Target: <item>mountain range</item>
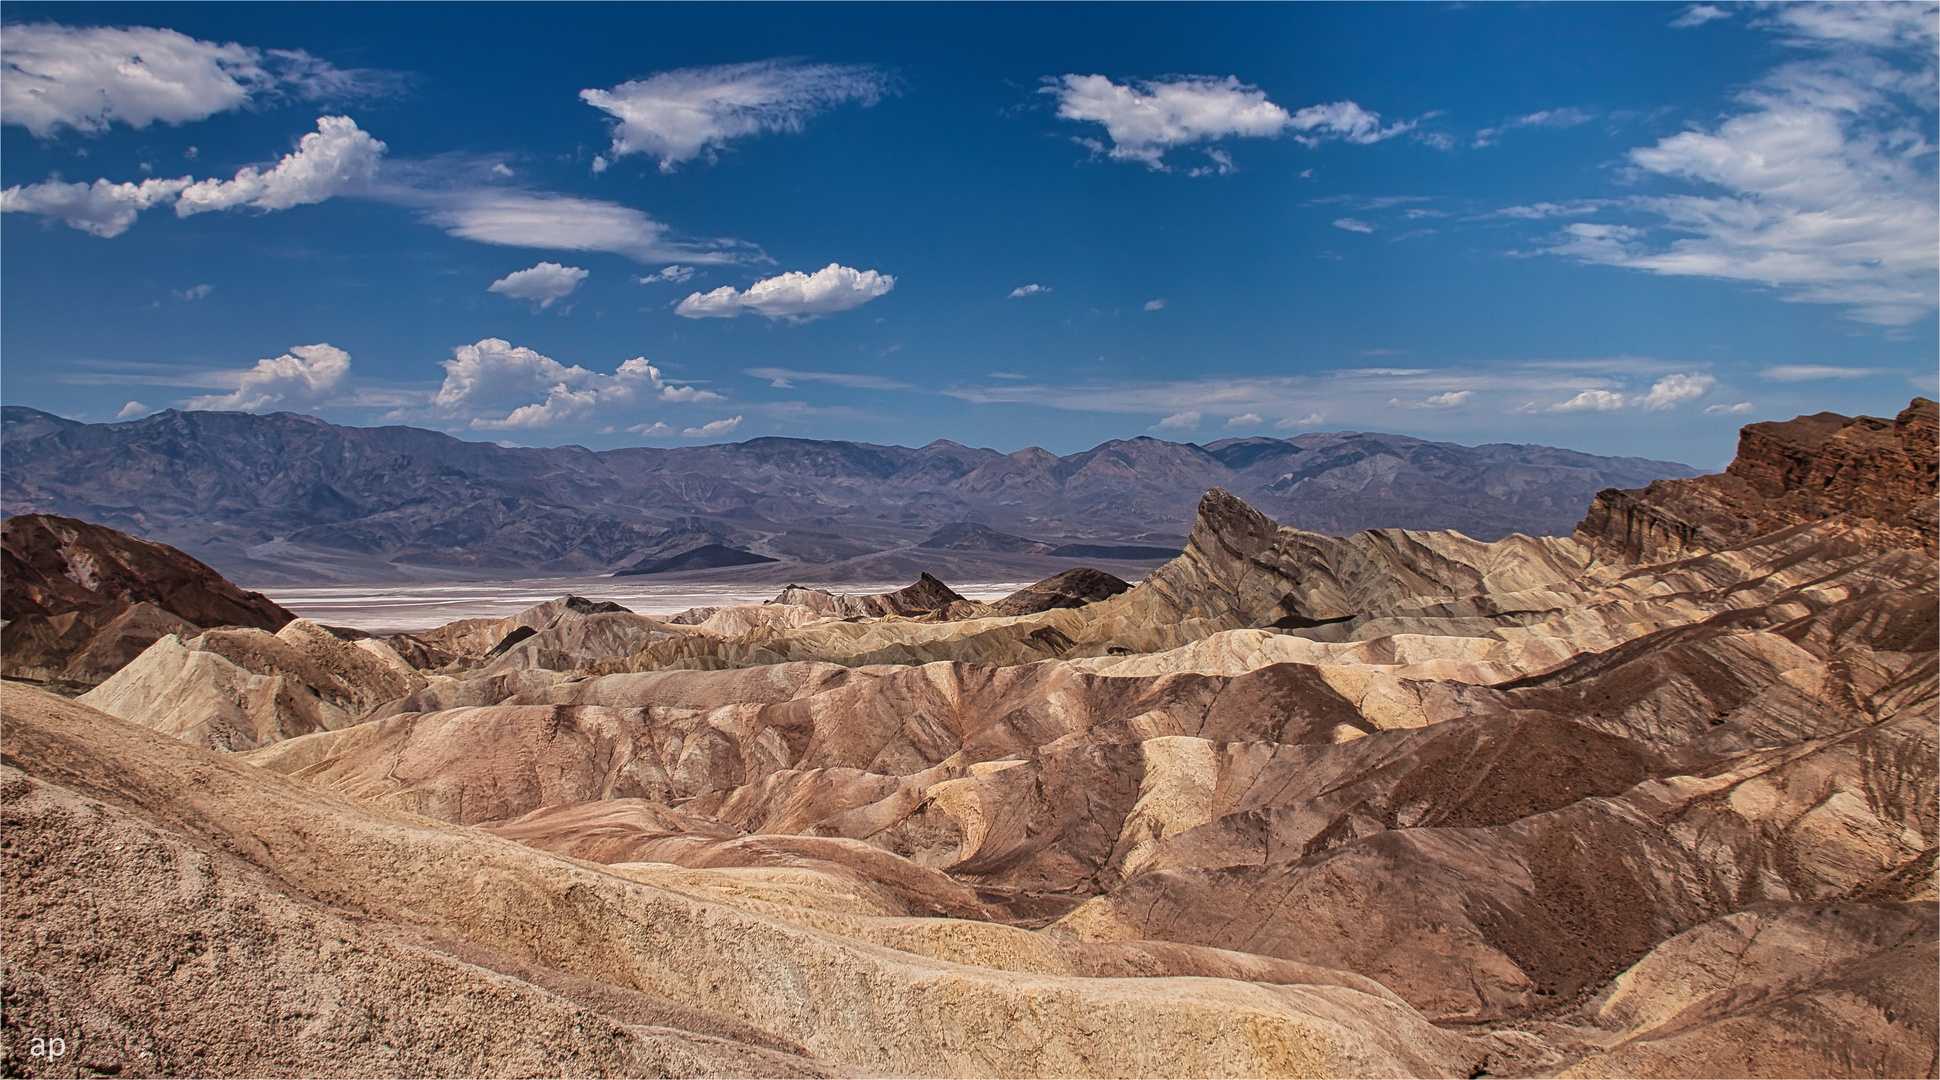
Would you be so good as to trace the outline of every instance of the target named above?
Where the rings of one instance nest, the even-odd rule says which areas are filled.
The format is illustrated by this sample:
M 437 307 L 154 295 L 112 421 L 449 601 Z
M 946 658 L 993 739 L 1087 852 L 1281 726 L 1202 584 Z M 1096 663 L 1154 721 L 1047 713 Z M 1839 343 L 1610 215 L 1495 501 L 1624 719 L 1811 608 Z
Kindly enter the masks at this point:
M 1459 530 L 1477 539 L 1568 534 L 1599 490 L 1697 474 L 1683 464 L 1526 445 L 1463 446 L 1389 434 L 1351 432 L 1221 440 L 1202 446 L 1140 436 L 1060 457 L 1034 446 L 1008 454 L 939 440 L 920 448 L 780 438 L 681 448 L 510 448 L 408 427 L 348 428 L 305 415 L 166 411 L 132 422 L 87 425 L 19 405 L 3 409 L 5 465 L 0 511 L 72 516 L 177 547 L 248 585 L 596 574 L 649 567 L 711 544 L 776 560 L 733 573 L 830 581 L 905 580 L 925 570 L 956 578 L 1036 579 L 1083 560 L 1156 563 L 1181 549 L 1201 493 L 1218 486 L 1303 529 L 1341 535 L 1372 527 Z M 967 524 L 1001 538 L 981 543 L 962 528 Z

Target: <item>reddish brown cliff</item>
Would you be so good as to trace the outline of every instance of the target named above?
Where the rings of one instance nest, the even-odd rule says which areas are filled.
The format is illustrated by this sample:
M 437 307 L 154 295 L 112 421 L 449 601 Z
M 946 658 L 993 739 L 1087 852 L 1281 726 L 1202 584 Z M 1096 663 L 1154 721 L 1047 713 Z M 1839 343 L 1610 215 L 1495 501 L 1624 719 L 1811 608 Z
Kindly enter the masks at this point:
M 215 626 L 245 626 L 276 631 L 295 617 L 260 594 L 239 589 L 203 563 L 174 548 L 75 519 L 46 515 L 22 515 L 6 520 L 0 531 L 0 612 L 7 621 L 0 656 L 5 676 L 93 685 L 168 633 L 192 633 Z
M 1936 488 L 1940 486 L 1940 466 L 1935 462 L 1939 407 L 1927 398 L 1917 398 L 1893 420 L 1820 413 L 1787 421 L 1750 424 L 1743 429 L 1736 458 L 1724 473 L 1689 479 L 1656 481 L 1641 491 L 1610 489 L 1599 493 L 1576 533 L 1578 539 L 1625 560 L 1648 563 L 1724 548 L 1788 527 L 1837 517 L 1865 527 L 1872 540 L 1883 546 L 1936 550 Z

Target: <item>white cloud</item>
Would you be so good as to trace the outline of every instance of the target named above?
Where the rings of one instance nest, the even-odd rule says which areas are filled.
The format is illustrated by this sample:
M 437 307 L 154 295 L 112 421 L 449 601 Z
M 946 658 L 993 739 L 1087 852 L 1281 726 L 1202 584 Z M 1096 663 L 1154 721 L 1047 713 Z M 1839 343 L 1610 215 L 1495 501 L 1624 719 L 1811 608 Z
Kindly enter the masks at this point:
M 808 119 L 850 101 L 873 106 L 889 88 L 885 76 L 870 66 L 806 64 L 788 60 L 765 61 L 665 71 L 606 90 L 582 89 L 580 99 L 614 116 L 610 159 L 642 152 L 658 158 L 661 172 L 672 172 L 678 164 L 705 156 L 710 160 L 731 139 L 774 132 L 800 132 Z
M 1716 382 L 1715 378 L 1705 375 L 1670 374 L 1657 381 L 1641 400 L 1641 407 L 1646 411 L 1658 411 L 1670 409 L 1703 396 Z
M 773 388 L 790 389 L 800 382 L 821 382 L 853 389 L 888 390 L 904 390 L 913 389 L 910 384 L 878 376 L 845 373 L 806 371 L 774 367 L 744 369 L 744 375 L 768 381 Z
M 272 211 L 322 201 L 371 179 L 386 145 L 368 135 L 347 117 L 319 117 L 318 131 L 303 136 L 298 149 L 265 174 L 251 167 L 238 171 L 233 180 L 152 179 L 136 184 L 98 180 L 91 184 L 51 181 L 0 191 L 0 212 L 29 212 L 62 219 L 70 226 L 106 238 L 124 233 L 142 210 L 173 200 L 178 217 L 241 205 Z
M 1226 422 L 1225 427 L 1229 429 L 1234 429 L 1258 426 L 1264 422 L 1260 415 L 1253 413 L 1248 413 L 1232 417 Z
M 1203 418 L 1201 412 L 1194 410 L 1186 410 L 1166 416 L 1153 426 L 1154 430 L 1171 431 L 1186 431 L 1196 429 L 1200 424 Z
M 1473 396 L 1473 390 L 1459 390 L 1446 392 L 1415 401 L 1405 401 L 1399 398 L 1391 398 L 1388 403 L 1390 407 L 1419 410 L 1423 409 L 1438 410 L 1455 408 L 1461 405 Z
M 1350 217 L 1345 217 L 1334 220 L 1333 225 L 1344 230 L 1358 233 L 1369 234 L 1375 231 L 1375 227 L 1367 222 Z
M 543 428 L 587 418 L 598 411 L 629 407 L 645 396 L 668 402 L 704 403 L 725 400 L 715 392 L 668 384 L 658 369 L 639 356 L 623 363 L 610 375 L 564 364 L 528 348 L 516 347 L 501 339 L 490 338 L 455 349 L 453 359 L 441 362 L 447 375 L 430 402 L 430 415 L 447 418 L 468 416 L 471 428 L 486 430 Z M 523 402 L 499 417 L 476 414 L 497 412 L 516 402 Z
M 1566 413 L 1590 411 L 1602 412 L 1620 410 L 1628 401 L 1623 393 L 1601 389 L 1587 389 L 1565 401 L 1536 410 L 1551 413 Z
M 1345 100 L 1331 103 L 1306 107 L 1293 114 L 1289 122 L 1290 127 L 1305 134 L 1299 140 L 1310 146 L 1329 136 L 1358 144 L 1372 144 L 1404 133 L 1416 127 L 1414 122 L 1398 122 L 1382 128 L 1379 114 L 1363 108 L 1353 101 Z
M 1286 417 L 1275 424 L 1276 429 L 1283 430 L 1290 430 L 1314 427 L 1325 422 L 1326 416 L 1325 412 L 1315 411 L 1304 416 L 1298 417 Z
M 302 136 L 298 148 L 265 173 L 249 166 L 238 171 L 232 180 L 204 179 L 182 190 L 174 205 L 178 216 L 248 205 L 263 210 L 278 210 L 321 202 L 370 180 L 387 145 L 364 132 L 347 116 L 324 116 L 317 119 L 318 131 Z
M 205 298 L 213 292 L 214 286 L 207 283 L 202 283 L 183 290 L 173 290 L 173 295 L 184 300 L 193 301 Z
M 1596 118 L 1594 113 L 1573 107 L 1563 107 L 1558 109 L 1544 110 L 1513 118 L 1493 127 L 1478 130 L 1473 145 L 1478 148 L 1496 145 L 1505 131 L 1523 128 L 1563 128 L 1580 125 Z
M 1937 298 L 1933 236 L 1940 231 L 1931 145 L 1921 133 L 1933 110 L 1933 6 L 1927 3 L 1804 5 L 1774 8 L 1765 23 L 1792 35 L 1789 43 L 1823 50 L 1822 57 L 1783 64 L 1739 96 L 1744 109 L 1708 130 L 1687 131 L 1628 153 L 1637 174 L 1700 185 L 1706 193 L 1633 198 L 1625 205 L 1651 219 L 1651 228 L 1605 223 L 1574 223 L 1557 236 L 1547 251 L 1579 260 L 1658 273 L 1754 282 L 1775 288 L 1784 300 L 1845 305 L 1856 320 L 1898 326 L 1931 317 Z M 1905 50 L 1901 55 L 1876 56 L 1872 49 Z
M 708 438 L 728 434 L 737 429 L 743 423 L 743 416 L 737 415 L 731 418 L 719 419 L 694 427 L 684 428 L 681 433 L 685 438 Z
M 1160 297 L 1144 302 L 1142 310 L 1147 311 L 1155 311 L 1163 309 L 1166 305 L 1166 300 Z
M 670 265 L 655 273 L 642 276 L 635 279 L 641 284 L 652 284 L 658 282 L 682 283 L 692 278 L 697 271 L 695 267 L 676 265 Z
M 310 99 L 355 97 L 381 92 L 396 81 L 383 73 L 340 69 L 299 50 L 268 50 L 198 40 L 170 29 L 143 27 L 73 27 L 42 23 L 6 27 L 0 46 L 0 117 L 46 139 L 62 128 L 98 133 L 116 122 L 140 129 L 156 122 L 180 124 L 241 108 L 262 98 L 284 95 Z
M 1753 412 L 1756 406 L 1751 402 L 1742 402 L 1729 405 L 1720 404 L 1709 406 L 1703 411 L 1707 415 L 1720 415 L 1743 414 Z
M 1779 381 L 1792 382 L 1839 378 L 1860 378 L 1878 374 L 1879 368 L 1854 368 L 1826 365 L 1776 365 L 1763 369 L 1760 373 L 1762 377 Z
M 1014 299 L 1052 292 L 1051 288 L 1034 283 L 1016 287 L 1009 293 L 1007 298 Z
M 556 250 L 609 252 L 647 263 L 676 259 L 697 263 L 731 263 L 749 256 L 748 245 L 724 240 L 696 244 L 671 240 L 668 226 L 635 209 L 611 202 L 540 192 L 491 188 L 464 188 L 448 190 L 391 188 L 383 196 L 392 201 L 425 207 L 425 220 L 454 236 L 487 244 Z
M 105 238 L 117 237 L 131 226 L 141 211 L 173 198 L 192 182 L 189 177 L 174 180 L 150 179 L 139 183 L 113 183 L 103 178 L 91 184 L 50 181 L 24 186 L 17 186 L 0 191 L 0 212 L 25 212 L 60 218 L 71 227 Z
M 151 407 L 135 400 L 130 400 L 116 413 L 116 420 L 127 420 L 145 416 L 154 411 Z
M 584 269 L 543 261 L 530 268 L 511 273 L 488 286 L 488 291 L 516 299 L 532 301 L 542 310 L 575 291 L 590 273 Z
M 193 397 L 184 403 L 189 409 L 242 411 L 253 412 L 275 407 L 292 408 L 312 408 L 330 401 L 345 389 L 351 361 L 347 352 L 324 343 L 295 347 L 282 356 L 260 360 L 250 369 L 216 374 L 211 381 L 235 386 L 230 394 Z
M 1560 202 L 1544 202 L 1506 207 L 1493 212 L 1488 216 L 1527 220 L 1538 220 L 1557 217 L 1578 217 L 1596 213 L 1611 206 L 1619 204 L 1617 200 L 1601 199 L 1579 199 Z
M 1068 74 L 1050 80 L 1044 91 L 1058 98 L 1058 118 L 1102 124 L 1112 144 L 1107 153 L 1112 160 L 1140 162 L 1155 170 L 1164 170 L 1167 149 L 1232 137 L 1275 137 L 1296 124 L 1294 118 L 1256 87 L 1240 83 L 1236 77 L 1189 76 L 1119 85 L 1102 75 Z
M 708 293 L 692 293 L 677 305 L 676 314 L 689 318 L 732 318 L 747 310 L 772 318 L 808 319 L 857 307 L 892 290 L 896 278 L 872 270 L 860 271 L 833 263 L 813 274 L 791 271 L 753 283 L 744 292 L 725 285 Z
M 1713 5 L 1700 3 L 1690 6 L 1668 25 L 1677 28 L 1686 28 L 1702 25 L 1711 21 L 1730 18 L 1731 13 Z
M 631 426 L 624 430 L 645 437 L 667 437 L 673 435 L 675 430 L 672 426 L 662 421 L 656 421 L 650 424 L 643 424 Z

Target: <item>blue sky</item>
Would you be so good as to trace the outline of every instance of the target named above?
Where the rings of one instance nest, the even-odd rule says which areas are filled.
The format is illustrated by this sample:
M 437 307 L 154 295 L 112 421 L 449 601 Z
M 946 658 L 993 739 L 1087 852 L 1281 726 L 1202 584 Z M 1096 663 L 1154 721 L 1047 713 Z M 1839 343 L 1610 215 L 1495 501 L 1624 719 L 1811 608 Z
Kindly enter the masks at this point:
M 522 445 L 673 445 L 770 435 L 1071 450 L 1142 433 L 1183 440 L 1357 429 L 1724 463 L 1742 423 L 1824 409 L 1889 415 L 1936 382 L 1936 6 L 1892 5 L 1568 4 L 596 5 L 8 4 L 0 105 L 0 332 L 4 400 L 98 422 L 173 406 L 306 411 L 343 424 L 406 423 Z

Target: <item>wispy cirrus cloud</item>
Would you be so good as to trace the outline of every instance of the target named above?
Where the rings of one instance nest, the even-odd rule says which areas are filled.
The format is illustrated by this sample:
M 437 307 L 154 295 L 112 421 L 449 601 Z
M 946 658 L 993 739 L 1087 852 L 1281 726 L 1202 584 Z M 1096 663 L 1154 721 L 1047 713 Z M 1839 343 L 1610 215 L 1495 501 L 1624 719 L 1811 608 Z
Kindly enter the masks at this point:
M 671 172 L 684 163 L 704 158 L 710 162 L 731 140 L 769 133 L 800 133 L 810 118 L 851 102 L 870 107 L 892 90 L 888 76 L 868 65 L 811 64 L 785 58 L 755 62 L 669 70 L 607 89 L 582 89 L 580 98 L 612 116 L 612 143 L 606 155 L 596 161 L 595 171 L 603 171 L 604 164 L 635 152 L 658 158 L 660 172 Z
M 1596 119 L 1596 113 L 1575 107 L 1563 107 L 1539 111 L 1511 118 L 1495 126 L 1477 130 L 1472 146 L 1476 148 L 1483 148 L 1499 144 L 1503 134 L 1511 130 L 1537 128 L 1558 129 L 1576 126 Z
M 1802 4 L 1763 9 L 1756 23 L 1815 55 L 1778 66 L 1738 96 L 1739 110 L 1712 126 L 1687 131 L 1629 151 L 1627 161 L 1637 178 L 1698 186 L 1703 193 L 1631 197 L 1621 201 L 1627 220 L 1573 222 L 1555 236 L 1544 250 L 1580 261 L 1667 275 L 1707 277 L 1766 285 L 1788 301 L 1843 305 L 1855 320 L 1899 327 L 1931 316 L 1940 295 L 1933 240 L 1940 227 L 1933 147 L 1921 132 L 1935 108 L 1935 5 L 1923 1 L 1903 4 Z
M 790 389 L 803 382 L 819 382 L 851 389 L 882 390 L 913 390 L 911 384 L 879 376 L 849 373 L 806 371 L 776 367 L 757 367 L 743 370 L 743 374 L 757 379 L 766 380 L 773 388 Z

